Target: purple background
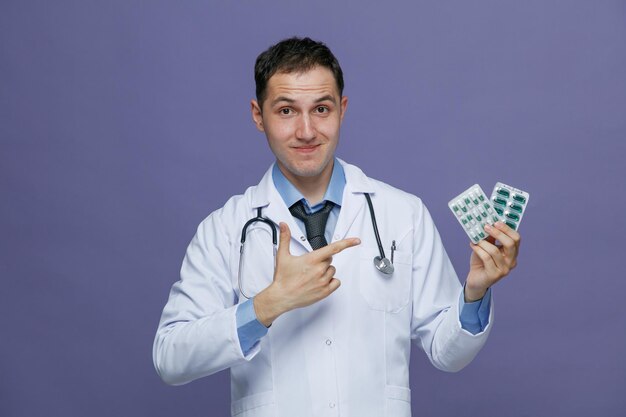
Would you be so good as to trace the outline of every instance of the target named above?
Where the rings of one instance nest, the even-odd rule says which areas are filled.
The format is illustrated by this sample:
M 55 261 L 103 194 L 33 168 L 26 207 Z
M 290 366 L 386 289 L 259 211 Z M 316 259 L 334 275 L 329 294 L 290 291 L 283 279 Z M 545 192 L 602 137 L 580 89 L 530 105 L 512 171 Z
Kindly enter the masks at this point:
M 460 277 L 465 277 L 470 252 L 465 235 L 447 208 L 447 200 L 477 182 L 489 193 L 497 180 L 528 190 L 532 198 L 521 228 L 523 243 L 519 267 L 494 289 L 497 314 L 494 330 L 485 348 L 470 366 L 457 375 L 438 372 L 416 348 L 410 368 L 415 416 L 626 416 L 626 284 L 620 259 L 624 257 L 626 122 L 626 3 L 622 1 L 441 1 L 367 4 L 361 1 L 273 2 L 4 1 L 0 3 L 0 305 L 3 333 L 0 342 L 0 416 L 216 416 L 229 414 L 228 371 L 176 388 L 163 385 L 152 366 L 151 347 L 160 314 L 197 224 L 231 196 L 256 183 L 273 159 L 263 136 L 254 129 L 248 107 L 254 92 L 252 73 L 255 56 L 275 41 L 296 34 L 322 39 L 334 50 L 344 68 L 349 105 L 338 155 L 375 177 L 420 196 L 430 208 Z

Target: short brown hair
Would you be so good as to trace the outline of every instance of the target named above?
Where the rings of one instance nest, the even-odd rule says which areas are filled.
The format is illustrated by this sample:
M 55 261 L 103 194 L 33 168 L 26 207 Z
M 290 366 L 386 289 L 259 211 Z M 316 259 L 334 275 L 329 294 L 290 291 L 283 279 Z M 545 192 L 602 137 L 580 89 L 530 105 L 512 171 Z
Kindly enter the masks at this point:
M 254 73 L 256 86 L 256 97 L 261 108 L 265 99 L 267 84 L 270 78 L 277 72 L 285 73 L 304 72 L 318 66 L 326 67 L 333 73 L 340 95 L 342 95 L 344 87 L 343 73 L 338 61 L 327 46 L 321 42 L 315 41 L 307 37 L 303 38 L 293 37 L 279 42 L 260 54 L 256 60 Z

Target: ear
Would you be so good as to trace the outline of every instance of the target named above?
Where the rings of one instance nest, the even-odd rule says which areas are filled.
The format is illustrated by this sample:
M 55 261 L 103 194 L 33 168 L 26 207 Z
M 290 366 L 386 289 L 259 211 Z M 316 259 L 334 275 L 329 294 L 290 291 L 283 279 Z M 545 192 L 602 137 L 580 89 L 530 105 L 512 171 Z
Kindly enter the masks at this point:
M 251 112 L 253 121 L 256 127 L 260 132 L 264 132 L 263 120 L 261 108 L 256 100 L 252 99 L 251 102 Z
M 343 96 L 341 97 L 340 106 L 341 113 L 340 116 L 342 122 L 343 120 L 343 118 L 347 109 L 348 102 L 348 98 L 347 96 Z

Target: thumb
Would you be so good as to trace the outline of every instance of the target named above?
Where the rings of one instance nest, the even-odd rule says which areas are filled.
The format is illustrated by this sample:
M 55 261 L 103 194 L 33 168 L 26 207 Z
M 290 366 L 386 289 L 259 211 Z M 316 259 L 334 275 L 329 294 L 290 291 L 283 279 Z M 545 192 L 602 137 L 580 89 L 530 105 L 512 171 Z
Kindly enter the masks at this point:
M 279 243 L 279 247 L 277 252 L 277 256 L 283 256 L 290 255 L 289 247 L 290 245 L 291 235 L 290 230 L 287 224 L 282 221 L 279 225 L 280 230 Z

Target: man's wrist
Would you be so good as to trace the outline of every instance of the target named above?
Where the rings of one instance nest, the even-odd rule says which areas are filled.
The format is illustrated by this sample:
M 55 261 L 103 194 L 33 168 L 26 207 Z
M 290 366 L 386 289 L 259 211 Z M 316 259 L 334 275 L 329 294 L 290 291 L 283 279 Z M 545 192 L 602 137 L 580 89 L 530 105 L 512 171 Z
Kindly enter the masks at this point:
M 253 305 L 257 319 L 260 323 L 269 328 L 271 325 L 283 312 L 277 308 L 278 304 L 273 300 L 270 288 L 270 286 L 255 296 L 253 300 Z
M 489 288 L 477 288 L 473 287 L 467 283 L 464 287 L 464 299 L 466 303 L 476 302 L 482 299 L 485 295 L 488 289 Z

